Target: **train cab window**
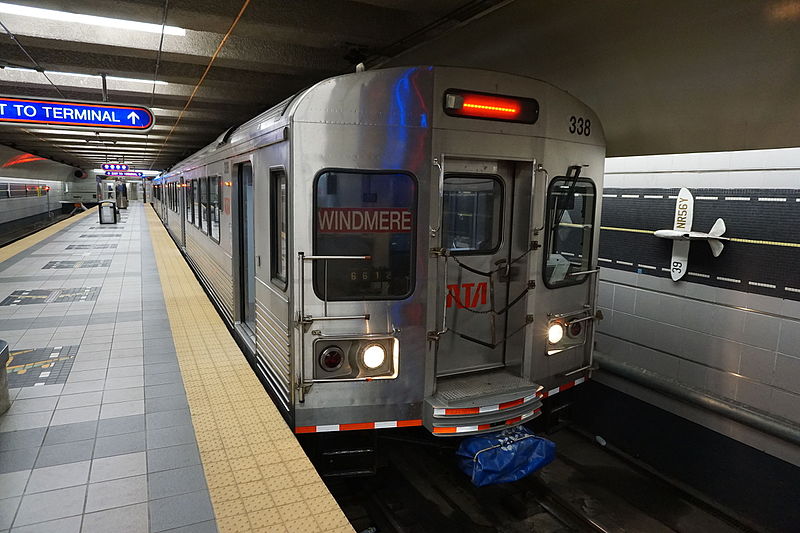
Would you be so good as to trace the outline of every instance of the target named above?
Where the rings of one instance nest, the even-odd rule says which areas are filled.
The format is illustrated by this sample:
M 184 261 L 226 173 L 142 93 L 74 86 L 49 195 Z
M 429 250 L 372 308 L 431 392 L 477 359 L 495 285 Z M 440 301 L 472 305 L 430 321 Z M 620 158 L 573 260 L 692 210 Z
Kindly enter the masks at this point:
M 282 168 L 270 172 L 271 183 L 270 196 L 271 194 L 270 209 L 271 251 L 271 277 L 273 282 L 285 290 L 287 282 L 288 258 L 288 194 L 286 173 Z
M 209 234 L 213 240 L 219 242 L 220 238 L 220 178 L 217 176 L 213 176 L 209 178 Z
M 442 206 L 442 247 L 457 253 L 490 253 L 497 250 L 500 244 L 503 196 L 503 186 L 498 178 L 486 176 L 446 176 L 444 182 Z
M 576 273 L 589 270 L 592 253 L 592 239 L 594 231 L 594 217 L 596 201 L 596 189 L 594 183 L 589 179 L 560 176 L 552 181 L 548 190 L 544 276 L 545 285 L 549 288 L 554 288 L 582 283 L 587 278 L 586 274 L 576 275 Z
M 368 172 L 329 170 L 318 175 L 315 184 L 314 233 L 314 255 L 347 256 L 367 256 L 369 259 L 355 259 L 319 260 L 313 262 L 314 292 L 320 298 L 334 301 L 355 300 L 385 300 L 406 298 L 413 292 L 414 284 L 417 184 L 415 178 L 409 174 L 398 172 Z
M 199 226 L 202 231 L 207 234 L 208 232 L 208 226 L 207 222 L 208 218 L 208 178 L 202 178 L 198 180 L 200 187 L 200 209 Z

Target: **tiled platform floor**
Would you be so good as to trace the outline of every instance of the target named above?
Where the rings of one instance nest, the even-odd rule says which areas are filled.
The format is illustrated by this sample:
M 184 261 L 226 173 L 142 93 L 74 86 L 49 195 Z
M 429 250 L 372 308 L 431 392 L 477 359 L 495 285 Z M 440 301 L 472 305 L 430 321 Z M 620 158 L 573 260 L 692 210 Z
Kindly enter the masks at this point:
M 133 202 L 121 225 L 100 227 L 93 211 L 0 250 L 0 302 L 16 291 L 87 289 L 67 298 L 39 297 L 43 292 L 28 292 L 29 301 L 11 300 L 0 306 L 0 335 L 18 355 L 9 363 L 12 406 L 0 419 L 0 533 L 71 532 L 353 531 L 269 399 L 150 207 Z M 69 268 L 44 268 L 54 261 L 77 261 Z
M 13 405 L 0 419 L 0 530 L 19 532 L 85 532 L 212 531 L 217 530 L 169 326 L 164 319 L 166 311 L 142 204 L 123 212 L 123 222 L 115 227 L 116 239 L 99 230 L 95 211 L 57 232 L 0 263 L 0 299 L 15 291 L 94 288 L 90 291 L 74 291 L 75 297 L 49 299 L 0 306 L 0 337 L 9 342 L 12 353 L 32 349 L 69 360 L 71 367 L 61 383 L 47 384 L 59 364 L 45 358 L 41 366 L 9 365 Z M 70 268 L 52 268 L 53 261 L 75 261 Z M 90 240 L 79 236 L 88 232 L 96 236 Z M 72 246 L 89 242 L 92 248 Z
M 182 257 L 152 210 L 148 209 L 147 214 L 170 323 L 218 525 L 221 531 L 354 532 L 345 517 L 266 393 Z

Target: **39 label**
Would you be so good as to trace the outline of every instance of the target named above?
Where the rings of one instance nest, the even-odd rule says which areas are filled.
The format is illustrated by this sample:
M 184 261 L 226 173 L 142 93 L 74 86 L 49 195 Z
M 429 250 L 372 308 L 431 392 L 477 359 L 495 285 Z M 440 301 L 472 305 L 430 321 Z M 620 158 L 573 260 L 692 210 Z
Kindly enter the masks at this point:
M 591 120 L 587 118 L 582 117 L 570 116 L 569 121 L 569 133 L 577 135 L 589 136 L 591 133 Z

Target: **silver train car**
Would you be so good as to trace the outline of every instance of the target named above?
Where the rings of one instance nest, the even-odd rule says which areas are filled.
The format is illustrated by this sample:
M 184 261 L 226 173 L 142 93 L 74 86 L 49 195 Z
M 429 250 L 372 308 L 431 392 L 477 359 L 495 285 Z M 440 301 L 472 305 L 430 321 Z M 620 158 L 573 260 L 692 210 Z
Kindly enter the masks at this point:
M 591 372 L 597 285 L 597 250 L 605 147 L 602 126 L 592 110 L 567 93 L 537 79 L 480 70 L 426 66 L 368 71 L 333 77 L 304 90 L 244 124 L 224 132 L 216 141 L 174 166 L 149 184 L 148 198 L 239 339 L 252 365 L 296 433 L 423 426 L 435 436 L 477 434 L 523 423 L 539 416 L 545 398 L 584 381 Z

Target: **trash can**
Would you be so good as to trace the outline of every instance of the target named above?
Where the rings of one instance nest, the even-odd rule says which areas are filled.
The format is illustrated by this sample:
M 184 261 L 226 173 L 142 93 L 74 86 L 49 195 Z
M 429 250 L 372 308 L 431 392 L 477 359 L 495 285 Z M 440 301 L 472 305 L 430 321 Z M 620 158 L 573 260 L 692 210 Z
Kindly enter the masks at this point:
M 10 405 L 7 374 L 7 365 L 9 357 L 9 353 L 8 344 L 4 341 L 0 340 L 0 415 L 4 413 L 9 409 Z
M 118 213 L 115 202 L 111 200 L 104 200 L 99 203 L 99 224 L 116 224 L 118 220 Z

